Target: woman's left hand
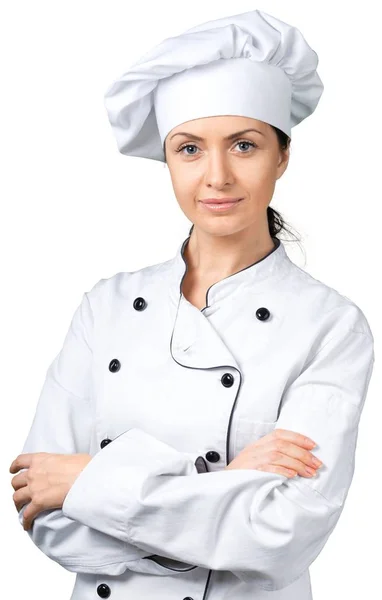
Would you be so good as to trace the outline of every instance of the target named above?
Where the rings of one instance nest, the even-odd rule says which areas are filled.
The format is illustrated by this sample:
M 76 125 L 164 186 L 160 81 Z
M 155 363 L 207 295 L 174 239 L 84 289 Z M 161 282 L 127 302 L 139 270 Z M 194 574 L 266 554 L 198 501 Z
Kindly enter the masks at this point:
M 12 473 L 16 473 L 22 469 L 27 469 L 19 473 L 10 481 L 15 491 L 13 498 L 17 511 L 21 510 L 22 506 L 29 503 L 23 515 L 23 526 L 25 530 L 31 528 L 32 522 L 38 513 L 48 509 L 61 508 L 66 496 L 77 477 L 91 459 L 91 455 L 83 453 L 71 454 L 58 454 L 42 452 L 19 455 L 12 463 L 9 470 Z

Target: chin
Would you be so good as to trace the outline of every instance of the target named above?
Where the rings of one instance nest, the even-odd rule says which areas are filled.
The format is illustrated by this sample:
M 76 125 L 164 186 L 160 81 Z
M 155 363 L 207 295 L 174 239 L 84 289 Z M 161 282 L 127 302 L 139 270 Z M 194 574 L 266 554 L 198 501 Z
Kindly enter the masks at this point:
M 248 221 L 242 218 L 239 220 L 228 216 L 215 218 L 217 217 L 212 214 L 212 218 L 194 221 L 194 227 L 205 234 L 219 236 L 227 236 L 235 234 L 245 229 L 248 225 Z

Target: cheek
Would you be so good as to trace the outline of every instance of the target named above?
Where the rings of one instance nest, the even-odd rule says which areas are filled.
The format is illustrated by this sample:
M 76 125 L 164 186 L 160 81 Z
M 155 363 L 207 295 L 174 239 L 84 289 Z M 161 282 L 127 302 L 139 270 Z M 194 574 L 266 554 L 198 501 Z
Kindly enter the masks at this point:
M 172 183 L 175 196 L 180 208 L 189 218 L 192 214 L 195 209 L 195 204 L 198 192 L 194 181 L 187 177 L 186 172 L 182 177 L 178 172 L 177 175 L 172 178 Z
M 257 205 L 262 206 L 268 203 L 271 198 L 274 191 L 275 183 L 275 176 L 272 169 L 254 169 L 256 170 L 249 175 L 243 183 L 243 187 L 247 190 L 253 202 Z
M 185 202 L 191 202 L 195 196 L 197 192 L 198 180 L 194 173 L 192 173 L 190 169 L 184 168 L 177 168 L 176 173 L 173 173 L 171 177 L 172 181 L 173 188 L 179 200 Z

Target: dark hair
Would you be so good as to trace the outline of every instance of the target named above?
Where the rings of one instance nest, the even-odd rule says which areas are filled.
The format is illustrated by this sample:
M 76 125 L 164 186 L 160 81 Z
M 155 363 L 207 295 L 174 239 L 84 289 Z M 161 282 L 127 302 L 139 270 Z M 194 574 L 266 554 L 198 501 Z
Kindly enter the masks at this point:
M 277 238 L 280 232 L 284 231 L 294 236 L 297 241 L 298 239 L 291 231 L 286 225 L 285 221 L 280 213 L 272 207 L 268 206 L 267 209 L 267 214 L 270 237 Z M 291 138 L 284 132 L 275 126 L 271 125 L 275 132 L 277 136 L 279 144 L 281 150 L 285 150 L 289 147 L 291 142 Z M 165 143 L 164 141 L 163 149 L 164 153 L 165 161 L 166 163 L 166 156 Z M 188 234 L 190 235 L 194 227 L 193 224 Z

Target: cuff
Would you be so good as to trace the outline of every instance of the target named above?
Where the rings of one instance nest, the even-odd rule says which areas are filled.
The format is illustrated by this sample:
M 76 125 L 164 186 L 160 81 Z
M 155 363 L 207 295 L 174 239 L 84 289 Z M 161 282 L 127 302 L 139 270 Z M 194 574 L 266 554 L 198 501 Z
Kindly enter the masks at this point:
M 130 542 L 129 525 L 126 521 L 126 514 L 133 515 L 134 509 L 138 504 L 143 486 L 146 495 L 151 476 L 159 475 L 189 476 L 208 471 L 203 457 L 193 454 L 180 452 L 139 428 L 132 428 L 120 435 L 95 454 L 77 477 L 65 498 L 62 507 L 63 515 L 126 542 Z

